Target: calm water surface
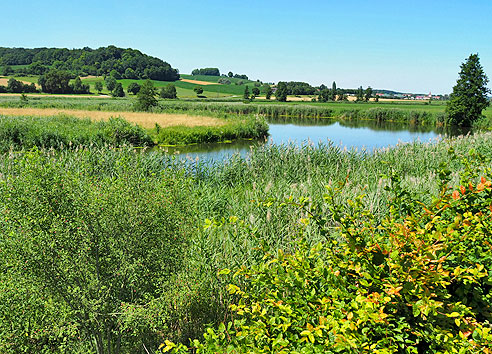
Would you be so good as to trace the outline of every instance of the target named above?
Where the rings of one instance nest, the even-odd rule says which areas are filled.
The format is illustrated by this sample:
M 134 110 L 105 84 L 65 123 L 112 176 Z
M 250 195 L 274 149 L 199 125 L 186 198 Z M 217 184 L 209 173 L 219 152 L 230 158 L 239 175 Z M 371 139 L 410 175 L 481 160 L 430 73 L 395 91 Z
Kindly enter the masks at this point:
M 241 140 L 230 143 L 200 144 L 188 146 L 168 148 L 169 153 L 178 154 L 179 158 L 218 160 L 223 160 L 236 153 L 246 156 L 253 147 L 265 144 L 293 144 L 297 145 L 326 143 L 330 141 L 342 148 L 371 151 L 382 148 L 394 146 L 400 143 L 409 143 L 417 140 L 423 142 L 435 142 L 444 135 L 457 135 L 467 133 L 466 131 L 448 131 L 419 127 L 410 127 L 406 125 L 395 123 L 379 123 L 372 121 L 338 121 L 331 119 L 281 119 L 269 121 L 269 138 L 265 141 Z

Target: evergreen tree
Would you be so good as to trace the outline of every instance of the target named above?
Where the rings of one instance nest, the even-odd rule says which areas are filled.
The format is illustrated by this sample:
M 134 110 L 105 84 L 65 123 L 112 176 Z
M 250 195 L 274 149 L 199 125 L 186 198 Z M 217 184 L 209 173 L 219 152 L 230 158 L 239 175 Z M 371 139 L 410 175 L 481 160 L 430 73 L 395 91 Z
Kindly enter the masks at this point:
M 334 82 L 333 80 L 332 87 L 330 94 L 330 98 L 332 101 L 336 101 L 337 95 L 337 88 L 335 80 Z
M 478 54 L 471 54 L 465 63 L 461 64 L 461 70 L 457 81 L 446 107 L 447 121 L 447 125 L 470 126 L 482 116 L 482 112 L 489 104 L 487 94 L 491 92 L 486 86 L 489 80 L 484 72 L 479 60 Z
M 362 86 L 360 86 L 357 91 L 356 100 L 356 101 L 360 102 L 358 101 L 363 101 L 364 97 L 364 92 Z
M 247 100 L 251 97 L 248 96 L 250 96 L 249 92 L 249 88 L 246 84 L 243 96 L 244 99 Z

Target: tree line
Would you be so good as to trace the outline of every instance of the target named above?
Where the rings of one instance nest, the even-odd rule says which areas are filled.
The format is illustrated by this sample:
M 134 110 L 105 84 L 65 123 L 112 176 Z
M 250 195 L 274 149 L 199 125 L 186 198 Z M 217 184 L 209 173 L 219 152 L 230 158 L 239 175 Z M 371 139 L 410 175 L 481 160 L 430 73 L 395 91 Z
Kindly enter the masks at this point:
M 218 68 L 203 68 L 199 69 L 195 69 L 192 71 L 192 75 L 194 76 L 198 75 L 215 76 L 220 76 L 220 72 Z
M 130 48 L 126 49 L 111 46 L 92 49 L 87 47 L 80 49 L 54 48 L 36 48 L 32 49 L 0 47 L 0 65 L 3 66 L 2 74 L 6 76 L 14 74 L 23 74 L 42 75 L 53 69 L 68 71 L 73 76 L 79 76 L 94 75 L 101 76 L 110 74 L 118 79 L 149 79 L 163 81 L 175 81 L 179 79 L 179 71 L 166 62 L 158 58 L 146 55 L 137 50 Z M 19 69 L 11 67 L 15 65 L 28 65 Z

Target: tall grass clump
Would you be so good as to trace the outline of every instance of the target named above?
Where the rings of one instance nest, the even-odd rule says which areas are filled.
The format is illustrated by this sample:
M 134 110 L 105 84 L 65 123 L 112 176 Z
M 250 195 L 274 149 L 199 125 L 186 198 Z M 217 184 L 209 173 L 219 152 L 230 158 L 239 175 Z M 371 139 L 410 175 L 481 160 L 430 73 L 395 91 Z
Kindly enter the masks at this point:
M 248 118 L 248 119 L 236 122 L 232 121 L 225 125 L 216 127 L 184 127 L 180 126 L 161 129 L 156 133 L 156 139 L 159 144 L 168 145 L 183 145 L 195 143 L 207 143 L 246 138 L 257 139 L 262 138 L 268 135 L 268 126 L 264 120 L 260 118 Z
M 106 121 L 93 122 L 89 119 L 83 119 L 61 115 L 50 117 L 18 117 L 0 116 L 0 150 L 5 151 L 11 148 L 16 150 L 23 149 L 28 149 L 35 146 L 48 148 L 52 147 L 57 148 L 61 146 L 71 146 L 75 147 L 92 145 L 99 146 L 107 144 L 117 146 L 125 144 L 139 146 L 153 145 L 152 139 L 141 127 L 132 124 L 120 118 L 112 118 Z
M 352 120 L 363 119 L 373 120 L 379 122 L 384 122 L 389 121 L 406 123 L 410 125 L 435 125 L 438 120 L 437 115 L 430 112 L 394 108 L 390 109 L 386 108 L 370 108 L 366 109 L 357 109 L 343 110 L 337 113 L 337 116 L 343 119 L 348 119 Z

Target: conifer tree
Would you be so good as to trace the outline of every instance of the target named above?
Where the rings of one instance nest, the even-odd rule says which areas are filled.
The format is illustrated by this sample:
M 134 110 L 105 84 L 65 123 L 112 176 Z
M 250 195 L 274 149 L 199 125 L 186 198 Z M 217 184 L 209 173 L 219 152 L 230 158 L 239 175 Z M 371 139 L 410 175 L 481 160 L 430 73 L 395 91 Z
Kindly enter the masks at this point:
M 461 70 L 457 81 L 446 107 L 446 121 L 448 125 L 466 126 L 470 126 L 477 120 L 482 117 L 482 112 L 490 103 L 486 95 L 491 92 L 486 86 L 489 81 L 480 63 L 478 54 L 471 54 L 465 63 L 461 63 Z

